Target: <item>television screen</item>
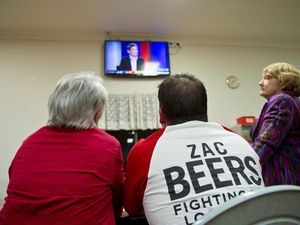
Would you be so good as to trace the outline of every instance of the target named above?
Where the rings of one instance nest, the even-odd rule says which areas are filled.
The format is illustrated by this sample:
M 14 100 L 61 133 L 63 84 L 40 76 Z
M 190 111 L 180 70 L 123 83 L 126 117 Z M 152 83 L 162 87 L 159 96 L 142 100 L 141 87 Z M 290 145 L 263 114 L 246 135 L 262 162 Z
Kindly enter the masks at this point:
M 110 40 L 106 40 L 104 44 L 104 57 L 105 61 L 104 63 L 105 75 L 109 76 L 128 77 L 141 77 L 166 76 L 170 75 L 169 47 L 168 42 L 148 41 L 130 41 Z

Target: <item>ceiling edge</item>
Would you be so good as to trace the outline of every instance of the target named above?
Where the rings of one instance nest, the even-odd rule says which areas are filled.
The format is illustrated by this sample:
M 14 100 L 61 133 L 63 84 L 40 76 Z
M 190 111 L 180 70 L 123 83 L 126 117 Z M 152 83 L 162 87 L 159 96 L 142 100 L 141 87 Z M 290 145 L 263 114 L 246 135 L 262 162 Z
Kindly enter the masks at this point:
M 151 40 L 155 41 L 160 40 L 172 42 L 179 42 L 184 45 L 214 45 L 247 46 L 266 47 L 283 48 L 287 48 L 300 49 L 300 40 L 264 40 L 260 39 L 240 38 L 224 38 L 192 36 L 185 36 L 173 34 L 152 34 L 130 33 L 123 33 L 107 32 L 103 33 L 97 32 L 32 32 L 20 32 L 4 31 L 0 31 L 0 40 L 14 40 L 57 41 L 102 41 L 107 39 L 118 40 L 122 39 L 127 40 Z

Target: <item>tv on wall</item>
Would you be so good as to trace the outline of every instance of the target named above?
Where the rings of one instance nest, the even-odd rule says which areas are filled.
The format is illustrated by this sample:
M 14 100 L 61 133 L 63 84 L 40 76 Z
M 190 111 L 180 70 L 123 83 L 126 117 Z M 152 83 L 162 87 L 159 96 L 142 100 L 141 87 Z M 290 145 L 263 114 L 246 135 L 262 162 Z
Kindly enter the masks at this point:
M 105 75 L 109 76 L 122 77 L 145 77 L 168 76 L 171 74 L 170 69 L 169 50 L 169 46 L 168 42 L 158 41 L 145 41 L 111 40 L 106 40 L 104 44 L 104 65 Z

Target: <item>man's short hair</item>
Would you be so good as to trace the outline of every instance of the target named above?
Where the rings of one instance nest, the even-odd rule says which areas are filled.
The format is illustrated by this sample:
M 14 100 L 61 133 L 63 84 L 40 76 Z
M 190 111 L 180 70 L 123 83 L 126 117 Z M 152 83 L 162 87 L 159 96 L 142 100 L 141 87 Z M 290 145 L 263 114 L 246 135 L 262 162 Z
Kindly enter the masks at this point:
M 159 86 L 158 95 L 160 107 L 165 115 L 169 125 L 181 123 L 186 122 L 192 120 L 199 120 L 207 122 L 207 97 L 206 90 L 202 82 L 194 76 L 189 74 L 177 74 L 170 77 L 163 81 Z
M 127 49 L 128 51 L 134 46 L 138 47 L 137 44 L 133 43 L 131 43 L 127 45 Z

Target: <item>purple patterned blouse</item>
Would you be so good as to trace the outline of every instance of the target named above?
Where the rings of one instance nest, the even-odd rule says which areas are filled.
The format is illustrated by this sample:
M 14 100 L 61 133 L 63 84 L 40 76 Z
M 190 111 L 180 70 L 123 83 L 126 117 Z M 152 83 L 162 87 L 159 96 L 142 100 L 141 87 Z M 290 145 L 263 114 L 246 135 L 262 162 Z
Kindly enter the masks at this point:
M 256 124 L 251 131 L 252 146 L 259 156 L 262 167 L 262 172 L 266 187 L 267 186 L 281 184 L 289 184 L 300 185 L 300 99 L 297 97 L 287 92 L 281 92 L 281 93 L 271 96 L 265 104 L 262 110 L 259 118 Z

